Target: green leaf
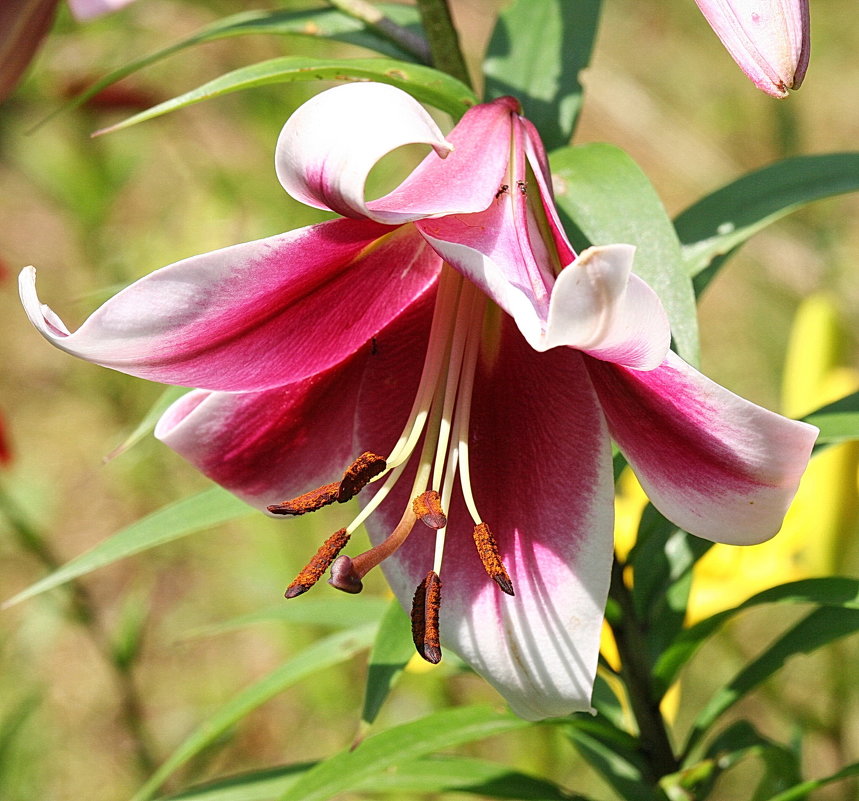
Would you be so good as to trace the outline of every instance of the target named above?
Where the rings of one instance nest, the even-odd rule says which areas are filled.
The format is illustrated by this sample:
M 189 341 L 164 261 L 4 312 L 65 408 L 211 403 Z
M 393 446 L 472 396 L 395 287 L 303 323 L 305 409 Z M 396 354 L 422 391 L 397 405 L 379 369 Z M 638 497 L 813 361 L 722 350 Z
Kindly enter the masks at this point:
M 769 798 L 765 801 L 805 801 L 808 793 L 819 788 L 831 783 L 855 776 L 859 776 L 859 762 L 855 762 L 829 776 L 824 778 L 805 781 L 787 790 Z
M 436 107 L 457 118 L 478 101 L 469 88 L 457 80 L 432 68 L 389 59 L 327 59 L 302 56 L 285 56 L 242 67 L 208 82 L 197 88 L 157 105 L 98 132 L 100 134 L 117 131 L 199 102 L 237 91 L 270 84 L 326 80 L 343 82 L 371 80 L 396 86 L 408 92 L 420 101 Z
M 369 647 L 376 633 L 377 625 L 367 625 L 360 628 L 334 634 L 308 647 L 287 661 L 263 679 L 251 685 L 230 700 L 191 734 L 158 769 L 131 800 L 144 801 L 151 798 L 160 785 L 177 769 L 195 756 L 248 714 L 290 686 L 307 677 L 316 675 L 319 671 L 348 659 L 358 652 Z
M 130 449 L 153 431 L 157 422 L 170 405 L 191 390 L 185 387 L 169 386 L 162 393 L 133 431 L 108 455 L 107 460 L 115 458 Z
M 509 713 L 497 712 L 485 706 L 470 706 L 462 708 L 447 709 L 409 723 L 397 726 L 369 737 L 354 749 L 341 752 L 320 763 L 307 773 L 282 797 L 284 801 L 322 801 L 349 790 L 392 767 L 436 751 L 498 734 L 526 728 L 535 725 Z
M 582 796 L 570 795 L 551 782 L 516 771 L 506 766 L 468 757 L 442 756 L 426 758 L 400 765 L 394 770 L 375 775 L 350 787 L 353 792 L 377 793 L 384 792 L 415 793 L 472 793 L 486 798 L 509 799 L 516 801 L 588 801 Z M 291 790 L 300 777 L 313 764 L 298 764 L 230 777 L 179 793 L 160 801 L 265 801 Z
M 8 607 L 121 559 L 240 517 L 256 513 L 254 509 L 220 487 L 215 486 L 198 494 L 173 503 L 131 524 L 8 600 L 0 608 Z
M 386 613 L 382 621 L 370 656 L 364 702 L 361 720 L 364 729 L 373 723 L 385 700 L 408 662 L 415 653 L 412 637 L 410 620 L 398 601 L 395 599 L 390 602 Z
M 854 609 L 859 609 L 859 580 L 839 577 L 826 577 L 801 580 L 773 587 L 758 593 L 737 606 L 708 617 L 682 632 L 661 655 L 653 669 L 653 681 L 659 693 L 664 693 L 673 682 L 679 670 L 691 657 L 704 641 L 717 631 L 729 620 L 744 610 L 766 603 L 807 603 Z
M 837 639 L 859 631 L 859 608 L 839 606 L 818 607 L 781 637 L 735 676 L 730 682 L 715 693 L 697 718 L 690 733 L 684 753 L 689 755 L 718 718 L 744 696 L 783 667 L 788 658 L 800 653 L 809 653 Z
M 653 786 L 653 780 L 646 759 L 642 754 L 638 739 L 618 729 L 602 717 L 592 718 L 577 717 L 563 730 L 582 756 L 625 801 L 664 801 L 664 797 Z
M 703 198 L 677 216 L 674 223 L 683 248 L 683 255 L 689 275 L 694 276 L 708 269 L 707 282 L 723 260 L 715 261 L 732 252 L 753 235 L 770 224 L 812 201 L 859 189 L 859 153 L 834 154 L 805 156 L 785 160 L 748 174 Z
M 372 30 L 362 22 L 335 9 L 313 9 L 296 11 L 250 11 L 230 16 L 206 26 L 194 34 L 156 52 L 134 60 L 105 76 L 56 112 L 79 106 L 105 88 L 138 71 L 189 47 L 231 37 L 249 35 L 296 35 L 357 45 L 405 61 L 419 60 L 416 55 L 376 30 Z M 419 14 L 415 8 L 398 4 L 381 3 L 377 7 L 386 17 L 415 36 L 420 36 Z
M 490 41 L 484 65 L 487 100 L 511 94 L 518 98 L 523 106 L 524 115 L 537 126 L 547 150 L 569 144 L 583 103 L 583 88 L 579 80 L 580 73 L 589 63 L 599 22 L 600 0 L 515 0 L 500 15 Z
M 697 363 L 699 352 L 697 318 L 693 287 L 684 265 L 677 236 L 658 196 L 646 176 L 625 152 L 609 144 L 591 144 L 582 146 L 562 148 L 549 154 L 558 207 L 572 220 L 574 228 L 568 231 L 575 245 L 581 249 L 590 244 L 628 243 L 637 246 L 634 271 L 656 291 L 665 307 L 678 353 L 689 363 Z
M 820 431 L 815 448 L 840 442 L 859 439 L 859 392 L 855 392 L 821 408 L 807 415 L 803 420 L 819 427 Z

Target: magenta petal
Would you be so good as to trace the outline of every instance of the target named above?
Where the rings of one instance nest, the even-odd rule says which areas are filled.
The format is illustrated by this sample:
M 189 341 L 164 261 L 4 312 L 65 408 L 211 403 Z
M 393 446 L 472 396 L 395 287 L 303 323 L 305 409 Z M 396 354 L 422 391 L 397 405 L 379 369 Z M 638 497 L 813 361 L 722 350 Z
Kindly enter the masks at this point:
M 379 443 L 353 441 L 353 426 L 362 378 L 377 357 L 394 340 L 410 340 L 412 330 L 428 331 L 432 293 L 427 294 L 379 333 L 376 344 L 369 343 L 344 362 L 295 383 L 262 392 L 238 393 L 192 391 L 178 400 L 162 416 L 154 434 L 210 478 L 260 509 L 340 478 L 344 469 L 363 451 L 382 447 Z M 402 426 L 406 420 L 380 416 L 395 427 Z M 415 359 L 420 366 L 421 354 L 415 353 Z M 399 435 L 399 428 L 385 439 Z M 378 416 L 378 409 L 366 412 Z
M 691 533 L 720 543 L 753 544 L 770 538 L 780 529 L 785 512 L 797 489 L 818 432 L 813 426 L 793 421 L 748 402 L 701 375 L 670 351 L 663 365 L 649 372 L 637 372 L 596 360 L 585 361 L 608 420 L 610 430 L 654 505 L 671 521 Z
M 371 223 L 340 219 L 187 259 L 154 272 L 125 289 L 92 314 L 76 332 L 70 334 L 56 315 L 37 298 L 32 267 L 21 273 L 20 288 L 26 312 L 38 330 L 58 348 L 93 362 L 154 381 L 228 391 L 260 390 L 294 382 L 332 366 L 357 350 L 434 283 L 441 261 L 410 226 L 396 229 Z
M 472 539 L 473 524 L 458 493 L 451 506 L 442 570 L 441 636 L 443 646 L 454 650 L 502 693 L 516 713 L 533 720 L 589 709 L 612 557 L 612 483 L 607 429 L 580 355 L 566 348 L 536 355 L 506 317 L 498 339 L 486 351 L 476 378 L 471 430 L 471 469 L 477 508 L 494 533 L 514 586 L 515 597 L 504 595 L 485 573 Z M 399 553 L 382 564 L 398 597 L 408 610 L 415 587 L 433 564 L 434 535 L 418 526 Z M 390 531 L 408 501 L 409 481 L 404 481 L 368 523 L 374 542 Z M 407 386 L 417 381 L 405 352 L 388 354 L 390 372 L 407 376 Z M 362 414 L 357 421 L 361 439 L 371 439 L 379 421 Z M 365 381 L 365 391 L 382 397 L 383 381 Z

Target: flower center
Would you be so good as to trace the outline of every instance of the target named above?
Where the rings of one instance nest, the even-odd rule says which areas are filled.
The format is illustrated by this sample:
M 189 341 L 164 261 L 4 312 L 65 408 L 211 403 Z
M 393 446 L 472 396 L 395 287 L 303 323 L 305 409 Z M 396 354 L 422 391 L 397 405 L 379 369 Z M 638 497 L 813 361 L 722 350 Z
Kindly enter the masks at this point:
M 436 531 L 435 553 L 431 568 L 415 592 L 412 609 L 412 631 L 418 653 L 433 664 L 441 660 L 438 623 L 441 594 L 441 573 L 448 523 L 447 515 L 457 479 L 467 509 L 472 519 L 475 547 L 487 573 L 506 594 L 514 595 L 512 583 L 500 558 L 498 546 L 490 530 L 480 516 L 471 486 L 468 438 L 472 395 L 487 302 L 483 292 L 445 264 L 440 276 L 427 351 L 418 388 L 405 428 L 386 459 L 368 452 L 358 457 L 346 470 L 342 479 L 267 508 L 278 515 L 300 515 L 337 502 L 343 503 L 356 496 L 369 482 L 384 482 L 347 527 L 330 536 L 286 590 L 286 598 L 296 597 L 311 588 L 330 566 L 330 585 L 349 593 L 361 592 L 363 576 L 391 555 L 405 542 L 415 525 L 420 524 Z M 354 557 L 339 554 L 354 531 L 361 526 L 389 495 L 415 457 L 417 464 L 408 504 L 394 530 L 383 542 Z

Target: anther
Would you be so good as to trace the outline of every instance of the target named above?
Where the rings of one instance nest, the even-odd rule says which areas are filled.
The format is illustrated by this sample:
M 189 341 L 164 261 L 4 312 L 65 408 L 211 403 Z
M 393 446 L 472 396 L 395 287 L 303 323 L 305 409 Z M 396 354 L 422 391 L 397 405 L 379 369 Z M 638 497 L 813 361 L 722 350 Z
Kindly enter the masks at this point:
M 481 522 L 473 529 L 473 537 L 481 561 L 488 575 L 498 586 L 502 591 L 511 596 L 515 595 L 512 583 L 506 569 L 501 561 L 497 543 L 487 524 Z
M 328 583 L 335 588 L 351 594 L 356 594 L 361 592 L 363 588 L 361 577 L 355 569 L 352 559 L 344 554 L 336 558 L 331 566 L 331 573 Z
M 281 515 L 292 515 L 296 516 L 315 511 L 337 501 L 340 488 L 340 482 L 334 482 L 310 491 L 293 499 L 277 504 L 266 507 L 270 513 Z
M 428 527 L 436 530 L 447 527 L 447 519 L 444 513 L 441 503 L 441 499 L 438 492 L 430 490 L 425 492 L 418 496 L 413 500 L 413 510 L 417 519 L 422 521 Z
M 345 528 L 337 531 L 326 540 L 309 562 L 300 572 L 288 587 L 284 595 L 288 599 L 296 597 L 304 593 L 317 583 L 321 577 L 348 542 L 350 537 Z
M 411 616 L 413 641 L 420 656 L 430 663 L 435 664 L 439 663 L 442 657 L 439 636 L 439 613 L 441 597 L 441 581 L 436 571 L 430 571 L 417 587 L 413 601 Z
M 345 472 L 339 486 L 337 497 L 338 502 L 343 503 L 351 499 L 375 477 L 384 471 L 387 465 L 385 459 L 370 452 L 365 452 L 354 461 Z

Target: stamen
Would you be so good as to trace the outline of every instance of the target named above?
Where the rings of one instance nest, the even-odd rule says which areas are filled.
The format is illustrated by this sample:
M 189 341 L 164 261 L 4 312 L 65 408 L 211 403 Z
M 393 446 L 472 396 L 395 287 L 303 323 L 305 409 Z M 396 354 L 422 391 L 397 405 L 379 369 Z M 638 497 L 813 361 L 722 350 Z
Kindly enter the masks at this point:
M 310 561 L 290 584 L 284 594 L 287 599 L 299 596 L 315 585 L 350 539 L 349 535 L 344 527 L 331 535 L 317 551 Z
M 447 523 L 447 519 L 444 513 L 439 493 L 433 490 L 429 490 L 416 497 L 413 502 L 413 509 L 415 516 L 427 526 L 433 529 L 440 529 L 446 527 Z
M 439 637 L 439 613 L 441 597 L 441 582 L 438 575 L 431 570 L 418 586 L 415 592 L 411 613 L 412 631 L 413 640 L 418 653 L 427 661 L 433 664 L 440 663 L 442 656 Z
M 354 461 L 345 472 L 339 486 L 337 498 L 338 502 L 343 503 L 354 497 L 376 476 L 385 471 L 387 465 L 384 458 L 370 452 L 365 452 Z
M 340 482 L 334 482 L 310 491 L 293 499 L 266 507 L 272 514 L 296 516 L 315 511 L 335 502 L 345 503 L 356 495 L 375 477 L 386 469 L 386 463 L 383 458 L 370 452 L 365 452 L 354 461 L 346 470 Z
M 486 523 L 480 523 L 473 529 L 473 537 L 481 561 L 487 573 L 503 592 L 511 596 L 515 595 L 509 575 L 500 558 L 498 545 L 491 531 Z

